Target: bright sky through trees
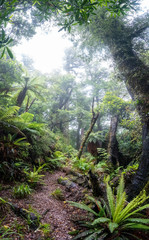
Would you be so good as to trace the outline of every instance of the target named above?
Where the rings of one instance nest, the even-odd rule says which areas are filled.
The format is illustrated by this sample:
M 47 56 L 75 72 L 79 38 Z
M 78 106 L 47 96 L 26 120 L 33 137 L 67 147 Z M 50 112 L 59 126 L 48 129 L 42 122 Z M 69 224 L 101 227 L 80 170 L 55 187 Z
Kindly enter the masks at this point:
M 45 33 L 40 29 L 38 29 L 37 33 L 32 39 L 28 40 L 22 40 L 21 44 L 18 45 L 13 48 L 14 53 L 17 59 L 17 60 L 21 60 L 21 54 L 24 54 L 30 57 L 34 62 L 34 67 L 38 70 L 43 73 L 50 73 L 55 70 L 57 69 L 62 70 L 64 51 L 66 49 L 73 45 L 71 43 L 66 36 L 64 38 L 64 32 L 58 32 L 59 28 L 53 27 L 51 31 L 47 34 Z M 142 6 L 143 10 L 147 11 L 147 8 L 149 12 L 149 0 L 142 0 Z
M 71 42 L 67 38 L 63 36 L 65 32 L 58 32 L 58 28 L 54 27 L 48 34 L 45 33 L 39 29 L 36 35 L 31 39 L 29 41 L 24 39 L 21 44 L 18 45 L 13 48 L 14 53 L 17 58 L 17 60 L 21 60 L 21 54 L 24 54 L 30 57 L 34 62 L 34 66 L 35 68 L 43 73 L 49 73 L 57 69 L 62 69 L 62 61 L 64 54 L 64 50 L 69 47 L 71 46 Z

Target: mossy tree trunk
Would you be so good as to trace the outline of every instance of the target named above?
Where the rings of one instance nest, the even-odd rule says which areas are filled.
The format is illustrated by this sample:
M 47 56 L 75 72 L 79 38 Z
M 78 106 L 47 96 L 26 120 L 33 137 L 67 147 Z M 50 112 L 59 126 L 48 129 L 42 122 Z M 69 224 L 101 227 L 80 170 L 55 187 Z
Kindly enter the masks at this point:
M 118 116 L 115 116 L 111 117 L 110 129 L 109 136 L 108 151 L 109 155 L 109 159 L 113 166 L 116 167 L 116 166 L 118 162 L 118 155 L 117 142 L 116 135 L 118 124 Z
M 90 126 L 88 130 L 84 136 L 81 142 L 80 148 L 78 153 L 77 158 L 80 159 L 83 152 L 83 149 L 87 141 L 89 136 L 92 131 L 97 120 L 99 116 L 99 112 L 95 113 L 94 110 L 94 99 L 93 97 L 92 108 L 92 117 Z
M 133 100 L 136 101 L 138 113 L 139 113 L 142 123 L 142 143 L 143 141 L 142 150 L 142 156 L 140 162 L 139 168 L 133 180 L 129 195 L 130 200 L 131 199 L 138 194 L 145 184 L 147 180 L 147 177 L 149 173 L 149 68 L 141 61 L 133 50 L 133 46 L 132 42 L 133 38 L 139 36 L 141 30 L 137 32 L 133 31 L 133 27 L 129 32 L 129 36 L 127 33 L 127 29 L 123 28 L 123 32 L 126 34 L 119 34 L 118 39 L 116 34 L 114 35 L 115 37 L 109 42 L 109 46 L 111 50 L 113 58 L 118 68 L 124 77 L 125 79 L 126 86 Z M 113 30 L 114 32 L 114 27 Z M 138 32 L 138 36 L 137 33 Z
M 137 195 L 141 189 L 142 189 L 146 182 L 149 171 L 149 69 L 135 54 L 132 49 L 131 39 L 125 41 L 123 39 L 123 43 L 121 46 L 117 43 L 112 47 L 113 57 L 119 69 L 123 74 L 125 78 L 126 85 L 129 92 L 133 100 L 135 100 L 137 104 L 137 109 L 141 118 L 143 131 L 142 136 L 142 140 L 143 144 L 142 149 L 142 156 L 140 162 L 139 168 L 133 180 L 131 189 L 130 190 L 130 199 Z
M 90 134 L 91 133 L 96 122 L 98 118 L 99 114 L 98 112 L 95 116 L 93 113 L 93 115 L 90 126 L 83 139 L 81 143 L 81 145 L 78 153 L 77 158 L 80 159 L 83 152 L 84 147 Z
M 134 177 L 130 191 L 129 195 L 129 199 L 134 197 L 141 191 L 147 180 L 149 172 L 149 67 L 140 59 L 135 51 L 134 45 L 133 43 L 135 38 L 140 38 L 141 34 L 149 27 L 149 17 L 147 14 L 136 18 L 134 22 L 127 24 L 122 17 L 107 17 L 107 13 L 105 9 L 99 9 L 90 29 L 94 35 L 104 42 L 109 49 L 116 65 L 122 75 L 125 82 L 128 90 L 132 98 L 136 103 L 136 107 L 141 119 L 142 123 L 142 155 L 137 173 Z

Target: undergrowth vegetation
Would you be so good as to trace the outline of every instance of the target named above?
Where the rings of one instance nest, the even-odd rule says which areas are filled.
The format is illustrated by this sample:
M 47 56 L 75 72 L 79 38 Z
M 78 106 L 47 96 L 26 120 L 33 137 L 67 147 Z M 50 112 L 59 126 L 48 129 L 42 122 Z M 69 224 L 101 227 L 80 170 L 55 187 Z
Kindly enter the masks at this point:
M 127 200 L 126 194 L 124 190 L 124 179 L 122 174 L 119 184 L 117 188 L 117 192 L 116 197 L 114 194 L 109 182 L 110 177 L 107 177 L 105 181 L 106 183 L 106 190 L 107 194 L 106 199 L 101 199 L 97 200 L 91 197 L 88 197 L 90 201 L 94 203 L 97 207 L 98 211 L 94 210 L 87 205 L 79 203 L 73 202 L 68 202 L 73 206 L 83 209 L 88 212 L 92 214 L 90 222 L 81 222 L 80 225 L 86 229 L 86 230 L 78 234 L 73 240 L 80 239 L 87 239 L 85 240 L 94 239 L 113 239 L 117 240 L 126 239 L 139 239 L 135 233 L 135 230 L 144 231 L 149 231 L 149 219 L 147 219 L 145 215 L 143 215 L 142 211 L 149 208 L 149 204 L 146 203 L 149 198 L 146 194 L 145 190 L 141 192 L 138 196 L 128 203 Z

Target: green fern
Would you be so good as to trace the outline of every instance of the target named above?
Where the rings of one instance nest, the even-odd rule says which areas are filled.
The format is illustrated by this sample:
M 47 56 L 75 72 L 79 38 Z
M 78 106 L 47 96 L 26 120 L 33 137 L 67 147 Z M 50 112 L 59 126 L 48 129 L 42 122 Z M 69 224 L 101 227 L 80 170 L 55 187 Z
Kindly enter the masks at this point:
M 19 108 L 18 106 L 12 106 L 8 108 L 2 108 L 1 106 L 0 111 L 0 120 L 3 121 L 8 121 L 6 122 L 12 121 L 12 118 L 13 120 L 16 116 L 14 115 L 18 112 Z
M 126 198 L 126 194 L 124 190 L 124 179 L 123 174 L 120 179 L 119 185 L 117 189 L 117 194 L 115 196 L 109 182 L 110 177 L 108 176 L 105 181 L 106 182 L 107 198 L 108 204 L 102 199 L 98 201 L 92 197 L 89 197 L 89 200 L 95 203 L 99 209 L 98 213 L 93 210 L 88 206 L 84 204 L 69 202 L 72 206 L 77 207 L 93 214 L 94 219 L 89 222 L 81 225 L 89 229 L 73 238 L 73 240 L 78 239 L 83 239 L 87 240 L 92 239 L 92 240 L 101 239 L 113 239 L 117 240 L 123 239 L 127 240 L 132 239 L 139 239 L 134 235 L 135 229 L 141 231 L 149 231 L 149 219 L 146 219 L 144 215 L 140 214 L 141 211 L 147 208 L 149 208 L 149 204 L 144 204 L 148 198 L 144 189 L 136 198 L 127 204 Z
M 41 183 L 39 184 L 43 184 L 42 177 L 43 179 L 44 175 L 39 174 L 43 169 L 44 168 L 46 164 L 43 164 L 43 165 L 37 168 L 34 166 L 33 171 L 29 171 L 31 172 L 24 170 L 24 172 L 26 175 L 28 183 L 33 187 L 34 187 L 38 184 Z

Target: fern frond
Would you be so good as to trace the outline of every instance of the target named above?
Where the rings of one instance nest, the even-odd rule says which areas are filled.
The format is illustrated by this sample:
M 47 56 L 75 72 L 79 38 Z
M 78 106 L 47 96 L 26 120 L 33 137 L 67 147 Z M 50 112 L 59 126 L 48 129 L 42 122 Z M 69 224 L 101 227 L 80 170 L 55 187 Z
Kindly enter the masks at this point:
M 141 207 L 138 207 L 146 201 L 149 197 L 146 196 L 146 192 L 144 191 L 142 192 L 135 198 L 130 202 L 128 204 L 122 211 L 119 217 L 119 221 L 121 221 L 131 216 L 132 215 L 133 215 L 138 212 L 142 211 L 143 209 L 147 208 L 147 207 L 149 204 L 145 205 Z M 135 209 L 137 210 L 134 210 Z
M 24 113 L 23 113 L 20 115 L 21 119 L 25 122 L 29 122 L 33 121 L 34 115 L 30 113 L 26 112 Z
M 81 238 L 93 233 L 94 233 L 94 232 L 93 228 L 92 230 L 87 230 L 77 235 L 76 237 L 72 238 L 72 240 L 74 240 L 81 239 Z
M 127 221 L 132 222 L 138 223 L 137 222 L 145 224 L 149 224 L 149 219 L 137 218 L 128 218 Z
M 103 206 L 102 208 L 101 202 L 90 196 L 88 196 L 88 199 L 92 201 L 92 202 L 96 204 L 99 210 L 99 212 L 102 212 L 105 217 L 106 215 L 104 208 Z M 99 214 L 100 216 L 102 215 L 100 214 Z M 105 206 L 105 205 L 104 204 L 104 206 Z
M 122 195 L 124 191 L 124 180 L 123 173 L 121 176 L 119 185 L 117 189 L 116 203 L 117 204 L 121 198 Z
M 125 228 L 128 229 L 134 229 L 145 230 L 149 231 L 149 226 L 148 226 L 144 224 L 143 224 L 129 223 L 128 224 L 124 224 L 123 226 L 124 230 Z
M 131 237 L 133 239 L 142 240 L 142 237 L 141 239 L 135 235 L 131 233 L 127 232 L 124 232 L 124 235 L 127 235 Z M 126 240 L 127 239 L 126 236 L 124 236 L 124 240 Z M 130 239 L 131 238 L 128 239 L 128 240 Z
M 92 224 L 93 225 L 95 225 L 101 223 L 106 223 L 112 221 L 108 218 L 104 217 L 100 217 L 96 219 L 95 219 Z
M 149 204 L 145 205 L 141 207 L 138 207 L 146 201 L 149 197 L 146 196 L 146 192 L 144 191 L 142 192 L 135 198 L 130 202 L 128 204 L 121 212 L 120 217 L 119 215 L 119 220 L 118 220 L 119 222 L 124 220 L 130 216 L 135 214 L 135 213 L 139 212 L 144 209 L 146 209 L 149 205 Z M 135 209 L 137 210 L 134 210 Z
M 115 210 L 115 204 L 114 200 L 115 202 L 114 197 L 112 190 L 112 189 L 108 183 L 107 181 L 106 185 L 107 189 L 106 187 L 107 191 L 107 196 L 108 202 L 110 209 L 112 217 L 113 217 Z
M 126 215 L 124 219 L 123 220 L 135 214 L 136 213 L 148 208 L 149 208 L 149 204 L 147 204 L 143 206 L 138 208 L 134 211 Z
M 7 109 L 5 109 L 1 108 L 0 111 L 0 120 L 3 121 L 7 121 L 11 119 L 9 118 L 13 118 L 17 116 L 14 115 L 18 112 L 19 108 L 18 106 L 12 106 Z
M 124 207 L 126 200 L 126 194 L 124 191 L 121 196 L 121 198 L 119 198 L 119 202 L 117 199 L 115 210 L 113 217 L 113 221 L 115 222 L 119 222 L 118 219 L 119 221 L 119 217 L 121 212 Z
M 87 211 L 92 213 L 96 216 L 98 216 L 98 214 L 93 210 L 91 208 L 84 204 L 74 202 L 70 201 L 66 201 L 71 204 L 71 205 L 76 207 Z

